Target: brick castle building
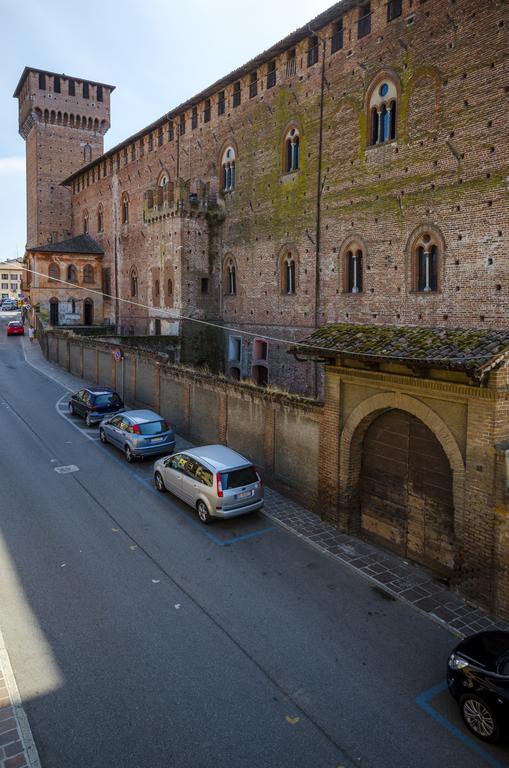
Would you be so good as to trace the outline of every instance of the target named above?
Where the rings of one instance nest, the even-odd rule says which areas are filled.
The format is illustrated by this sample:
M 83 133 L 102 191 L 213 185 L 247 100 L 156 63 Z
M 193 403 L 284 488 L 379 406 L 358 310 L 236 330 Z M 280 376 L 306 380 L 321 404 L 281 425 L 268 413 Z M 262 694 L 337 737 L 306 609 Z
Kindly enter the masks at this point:
M 15 92 L 20 104 L 20 131 L 27 143 L 28 217 L 27 262 L 33 268 L 31 298 L 51 324 L 111 322 L 123 333 L 172 334 L 186 318 L 206 320 L 226 329 L 214 337 L 193 323 L 195 347 L 203 346 L 203 358 L 236 379 L 248 378 L 310 394 L 326 393 L 319 454 L 321 512 L 345 529 L 358 530 L 440 570 L 460 574 L 469 592 L 509 610 L 509 592 L 502 585 L 509 572 L 509 536 L 503 452 L 509 433 L 507 424 L 505 334 L 509 329 L 508 192 L 509 130 L 509 6 L 501 0 L 343 0 L 260 55 L 106 152 L 102 152 L 112 86 L 26 68 Z M 383 340 L 398 327 L 421 327 L 425 336 L 409 336 L 401 348 Z M 288 343 L 304 338 L 315 347 L 288 355 Z M 346 328 L 347 338 L 363 337 L 356 353 L 342 337 Z M 317 329 L 333 324 L 340 329 L 324 338 Z M 324 391 L 322 379 L 323 360 L 327 361 Z

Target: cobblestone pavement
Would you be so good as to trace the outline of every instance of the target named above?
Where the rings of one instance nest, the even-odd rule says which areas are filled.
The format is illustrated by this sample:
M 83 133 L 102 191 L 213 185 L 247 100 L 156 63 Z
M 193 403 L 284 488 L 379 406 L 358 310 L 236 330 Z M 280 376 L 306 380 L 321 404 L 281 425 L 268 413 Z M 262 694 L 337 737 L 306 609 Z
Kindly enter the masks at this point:
M 463 636 L 486 629 L 509 629 L 509 623 L 491 616 L 482 609 L 461 597 L 431 572 L 398 556 L 338 530 L 301 506 L 270 488 L 266 488 L 265 499 L 265 512 L 272 519 L 316 548 L 332 557 L 367 579 L 390 599 L 397 599 L 407 602 L 424 614 L 446 627 L 456 635 Z

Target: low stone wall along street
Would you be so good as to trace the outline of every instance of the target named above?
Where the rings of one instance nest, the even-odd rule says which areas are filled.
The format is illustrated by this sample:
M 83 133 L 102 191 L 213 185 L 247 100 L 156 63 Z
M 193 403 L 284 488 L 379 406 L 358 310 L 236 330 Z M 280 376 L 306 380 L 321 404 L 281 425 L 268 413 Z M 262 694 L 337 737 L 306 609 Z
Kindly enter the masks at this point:
M 45 357 L 90 382 L 114 387 L 130 407 L 150 408 L 159 412 L 173 424 L 177 432 L 192 441 L 200 444 L 223 443 L 249 458 L 260 468 L 268 482 L 315 511 L 318 492 L 319 441 L 322 407 L 320 403 L 294 395 L 264 389 L 248 383 L 230 381 L 207 372 L 197 371 L 168 363 L 169 356 L 155 351 L 136 349 L 113 340 L 92 338 L 60 330 L 47 330 L 38 334 Z M 118 349 L 122 350 L 122 360 L 116 360 L 113 353 Z

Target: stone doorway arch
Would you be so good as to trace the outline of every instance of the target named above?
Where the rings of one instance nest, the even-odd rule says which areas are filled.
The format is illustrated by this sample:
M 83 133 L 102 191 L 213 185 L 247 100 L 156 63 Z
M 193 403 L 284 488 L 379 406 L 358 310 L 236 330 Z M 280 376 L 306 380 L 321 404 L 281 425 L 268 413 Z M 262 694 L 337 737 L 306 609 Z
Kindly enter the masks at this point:
M 340 514 L 342 527 L 354 533 L 361 533 L 362 526 L 361 513 L 361 496 L 360 479 L 362 464 L 364 440 L 372 424 L 383 414 L 395 411 L 401 411 L 414 417 L 431 432 L 448 460 L 452 475 L 452 504 L 454 551 L 453 560 L 455 572 L 460 568 L 462 559 L 461 544 L 463 536 L 464 490 L 465 468 L 460 449 L 451 431 L 441 417 L 428 406 L 415 398 L 397 393 L 380 393 L 364 400 L 349 415 L 342 430 L 340 440 Z

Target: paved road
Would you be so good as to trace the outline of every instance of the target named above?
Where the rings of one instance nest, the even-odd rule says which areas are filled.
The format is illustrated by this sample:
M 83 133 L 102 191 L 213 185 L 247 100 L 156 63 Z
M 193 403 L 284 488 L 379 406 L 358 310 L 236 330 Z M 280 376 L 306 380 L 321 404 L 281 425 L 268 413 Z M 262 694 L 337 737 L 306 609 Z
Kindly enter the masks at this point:
M 99 444 L 95 430 L 84 430 L 63 412 L 63 388 L 24 363 L 21 339 L 5 337 L 5 319 L 0 317 L 0 527 L 0 625 L 44 768 L 210 768 L 330 768 L 358 766 L 377 768 L 503 766 L 509 764 L 507 749 L 481 746 L 468 737 L 442 684 L 446 657 L 456 640 L 446 631 L 398 601 L 388 601 L 362 580 L 260 515 L 203 527 L 180 502 L 151 489 L 149 463 L 128 466 L 116 450 Z M 70 474 L 56 471 L 63 467 L 78 467 Z

